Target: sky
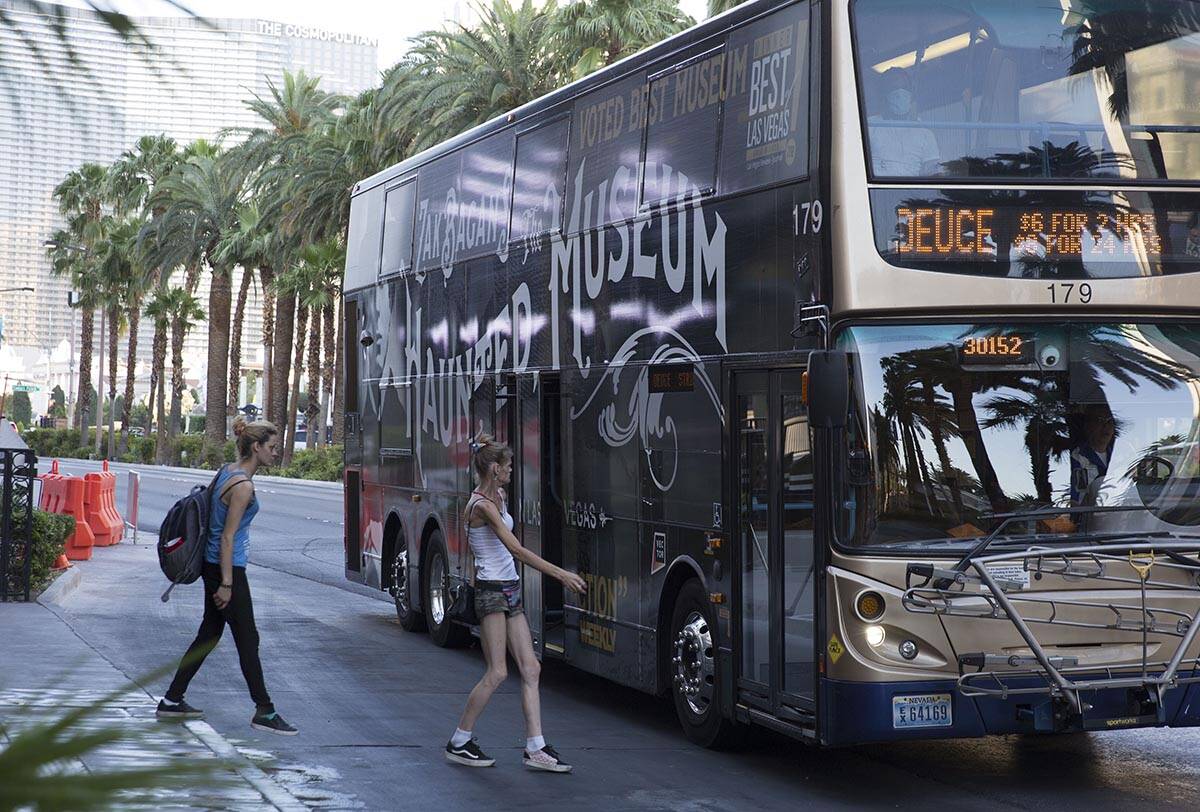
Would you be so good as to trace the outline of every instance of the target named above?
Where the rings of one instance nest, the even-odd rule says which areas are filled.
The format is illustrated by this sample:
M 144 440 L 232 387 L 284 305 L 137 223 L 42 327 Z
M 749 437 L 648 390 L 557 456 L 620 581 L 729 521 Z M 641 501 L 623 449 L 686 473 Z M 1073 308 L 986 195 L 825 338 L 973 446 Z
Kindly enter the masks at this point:
M 390 3 L 377 0 L 339 0 L 335 2 L 310 0 L 181 0 L 189 9 L 202 16 L 253 18 L 321 27 L 329 30 L 366 35 L 379 40 L 380 70 L 395 63 L 407 49 L 406 40 L 423 31 L 441 27 L 449 21 L 458 20 L 467 24 L 473 19 L 472 0 L 394 0 Z M 164 0 L 107 0 L 111 6 L 124 13 L 136 16 L 162 16 L 180 13 Z M 699 21 L 706 15 L 707 0 L 680 0 L 681 9 Z M 56 0 L 65 5 L 86 7 L 84 0 Z

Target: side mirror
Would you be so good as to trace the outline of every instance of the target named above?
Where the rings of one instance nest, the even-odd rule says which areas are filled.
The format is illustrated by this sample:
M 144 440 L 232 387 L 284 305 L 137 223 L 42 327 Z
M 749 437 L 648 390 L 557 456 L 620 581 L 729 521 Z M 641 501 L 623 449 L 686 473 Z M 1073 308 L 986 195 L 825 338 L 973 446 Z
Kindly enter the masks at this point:
M 849 355 L 843 351 L 829 350 L 819 350 L 809 353 L 807 398 L 809 423 L 816 428 L 831 429 L 844 428 L 847 423 L 849 407 Z

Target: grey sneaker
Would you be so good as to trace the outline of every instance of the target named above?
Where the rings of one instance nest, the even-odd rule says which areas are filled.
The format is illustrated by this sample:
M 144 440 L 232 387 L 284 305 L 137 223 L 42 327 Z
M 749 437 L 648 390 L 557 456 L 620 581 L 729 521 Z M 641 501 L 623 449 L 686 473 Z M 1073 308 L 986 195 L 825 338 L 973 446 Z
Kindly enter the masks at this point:
M 276 712 L 262 714 L 256 714 L 251 721 L 251 726 L 255 729 L 286 736 L 292 736 L 298 734 L 298 729 L 288 723 Z
M 173 703 L 163 698 L 159 703 L 156 709 L 156 718 L 167 720 L 190 719 L 198 719 L 203 717 L 203 711 L 191 706 L 183 700 L 177 703 Z
M 567 773 L 572 771 L 572 766 L 564 762 L 554 749 L 546 744 L 542 749 L 534 753 L 524 752 L 523 759 L 524 766 L 529 769 L 561 773 Z

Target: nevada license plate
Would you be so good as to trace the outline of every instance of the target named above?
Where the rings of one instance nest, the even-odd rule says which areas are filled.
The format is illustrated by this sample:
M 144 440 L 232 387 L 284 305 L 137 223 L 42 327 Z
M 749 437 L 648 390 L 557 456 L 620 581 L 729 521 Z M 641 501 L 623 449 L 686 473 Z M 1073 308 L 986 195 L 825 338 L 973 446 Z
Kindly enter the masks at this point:
M 951 694 L 923 695 L 897 696 L 892 698 L 893 724 L 894 729 L 945 727 L 953 726 Z

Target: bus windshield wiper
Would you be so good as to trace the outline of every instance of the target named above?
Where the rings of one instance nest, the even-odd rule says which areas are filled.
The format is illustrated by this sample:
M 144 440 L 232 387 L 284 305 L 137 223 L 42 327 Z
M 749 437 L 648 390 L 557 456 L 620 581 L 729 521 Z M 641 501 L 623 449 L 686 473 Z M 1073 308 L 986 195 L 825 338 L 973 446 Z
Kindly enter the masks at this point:
M 1085 515 L 1149 510 L 1144 506 L 1123 505 L 1125 506 L 1088 506 L 1059 508 L 1051 507 L 1005 513 L 983 514 L 987 517 L 1000 520 L 998 525 L 989 533 L 978 541 L 950 570 L 957 572 L 965 572 L 971 561 L 980 555 L 999 538 L 1005 529 L 1012 523 L 1033 519 L 1053 518 L 1064 515 Z M 940 585 L 934 584 L 939 588 L 946 588 L 945 584 Z

